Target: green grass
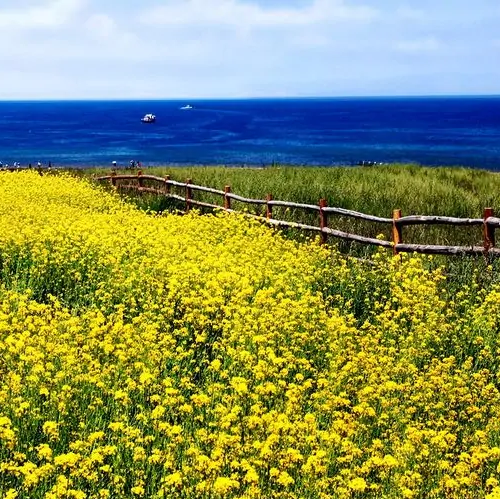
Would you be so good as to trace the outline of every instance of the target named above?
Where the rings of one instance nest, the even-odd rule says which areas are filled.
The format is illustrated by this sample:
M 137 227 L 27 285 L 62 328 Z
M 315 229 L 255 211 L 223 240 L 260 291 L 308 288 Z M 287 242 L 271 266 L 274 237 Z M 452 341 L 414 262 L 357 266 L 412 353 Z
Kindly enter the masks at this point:
M 463 168 L 432 168 L 398 164 L 387 166 L 365 167 L 338 167 L 326 168 L 304 167 L 235 168 L 213 167 L 173 167 L 143 169 L 144 173 L 162 176 L 170 175 L 172 179 L 183 181 L 191 177 L 194 183 L 223 189 L 224 185 L 231 185 L 233 192 L 251 197 L 264 198 L 267 193 L 272 193 L 275 199 L 292 200 L 297 202 L 316 203 L 324 197 L 330 206 L 338 206 L 383 216 L 391 216 L 392 210 L 398 208 L 409 214 L 435 214 L 461 216 L 480 216 L 485 206 L 494 206 L 500 204 L 500 178 L 498 174 L 486 171 Z M 107 173 L 111 170 L 88 169 L 79 171 L 85 175 Z
M 431 168 L 412 165 L 391 165 L 372 167 L 342 167 L 324 168 L 302 167 L 235 168 L 215 167 L 177 167 L 144 169 L 144 173 L 162 176 L 170 175 L 173 180 L 184 181 L 191 177 L 193 183 L 223 189 L 225 185 L 230 185 L 233 193 L 252 198 L 265 199 L 267 193 L 271 193 L 274 199 L 303 203 L 318 204 L 320 198 L 325 198 L 329 206 L 335 206 L 390 218 L 394 209 L 401 209 L 404 215 L 439 215 L 480 218 L 485 207 L 500 208 L 500 176 L 492 172 L 462 168 Z M 481 228 L 458 228 L 442 227 L 409 227 L 404 229 L 404 241 L 410 243 L 465 245 L 482 244 Z M 372 237 L 382 234 L 389 240 L 390 227 L 332 215 L 329 220 L 330 227 Z M 318 215 L 298 210 L 275 208 L 272 216 L 277 218 L 319 225 Z M 173 203 L 147 196 L 138 201 L 140 205 L 158 211 L 171 208 Z M 196 192 L 195 197 L 204 201 L 223 203 L 220 198 Z M 111 171 L 107 170 L 81 170 L 79 174 L 94 175 Z M 235 209 L 256 210 L 240 203 L 233 203 Z

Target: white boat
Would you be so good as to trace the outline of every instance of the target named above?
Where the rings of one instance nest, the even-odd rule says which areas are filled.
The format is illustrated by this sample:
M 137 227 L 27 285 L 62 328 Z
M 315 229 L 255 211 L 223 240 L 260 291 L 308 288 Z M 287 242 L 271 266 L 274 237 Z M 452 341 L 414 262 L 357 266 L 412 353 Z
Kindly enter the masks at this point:
M 188 104 L 180 108 L 182 110 L 189 110 L 193 109 L 193 106 L 192 106 Z
M 153 114 L 146 114 L 141 120 L 141 122 L 146 123 L 154 123 L 156 120 L 156 116 Z

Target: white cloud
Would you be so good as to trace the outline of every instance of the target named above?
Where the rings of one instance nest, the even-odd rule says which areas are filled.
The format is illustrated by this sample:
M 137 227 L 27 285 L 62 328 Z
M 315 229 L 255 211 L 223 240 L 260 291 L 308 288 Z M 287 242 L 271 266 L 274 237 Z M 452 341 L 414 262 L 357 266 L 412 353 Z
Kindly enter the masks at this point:
M 106 14 L 92 14 L 83 25 L 83 29 L 80 35 L 85 43 L 78 43 L 76 47 L 71 48 L 67 54 L 68 57 L 77 57 L 81 59 L 94 60 L 108 59 L 121 60 L 133 60 L 137 57 L 141 58 L 148 59 L 147 53 L 143 53 L 142 49 L 144 48 L 140 37 L 134 33 L 127 31 L 118 25 L 115 19 Z
M 88 18 L 85 23 L 85 27 L 90 34 L 92 36 L 96 38 L 109 38 L 119 33 L 118 27 L 116 23 L 110 16 L 103 14 L 95 14 Z
M 486 80 L 471 76 L 489 71 L 500 77 L 499 69 L 491 65 L 500 45 L 490 0 L 477 0 L 474 5 L 458 0 L 454 5 L 406 0 L 125 0 L 0 0 L 0 67 L 8 68 L 8 77 L 0 78 L 0 98 L 30 98 L 237 97 L 411 93 L 441 91 L 436 85 L 450 86 L 450 91 L 464 85 L 464 91 L 472 92 L 466 85 Z M 471 23 L 468 19 L 487 19 L 481 24 Z M 461 81 L 456 75 L 466 75 Z
M 0 29 L 5 30 L 11 30 L 43 28 L 53 28 L 63 26 L 76 17 L 85 5 L 85 0 L 53 0 L 45 2 L 41 5 L 24 8 L 20 8 L 0 9 Z
M 365 6 L 349 6 L 342 0 L 314 0 L 312 4 L 306 7 L 299 8 L 287 7 L 282 8 L 278 7 L 266 8 L 256 4 L 246 3 L 236 0 L 187 0 L 170 2 L 166 5 L 153 8 L 145 12 L 141 17 L 143 23 L 151 25 L 209 25 L 228 26 L 238 29 L 244 29 L 264 27 L 297 26 L 304 26 L 317 24 L 348 21 L 369 22 L 375 19 L 379 13 L 376 9 Z

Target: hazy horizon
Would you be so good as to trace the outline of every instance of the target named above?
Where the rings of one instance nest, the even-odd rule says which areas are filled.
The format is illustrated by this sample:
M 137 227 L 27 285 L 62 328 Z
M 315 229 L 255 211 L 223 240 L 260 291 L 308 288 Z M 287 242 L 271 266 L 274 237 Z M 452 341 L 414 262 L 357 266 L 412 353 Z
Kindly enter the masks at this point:
M 173 97 L 141 98 L 134 97 L 126 98 L 77 98 L 71 99 L 65 98 L 59 99 L 55 98 L 37 99 L 0 99 L 0 102 L 10 103 L 15 102 L 23 103 L 52 102 L 120 102 L 126 101 L 151 102 L 157 101 L 160 102 L 184 102 L 237 101 L 292 100 L 314 100 L 373 99 L 443 99 L 494 98 L 500 98 L 500 93 L 498 94 L 451 94 L 419 95 L 367 95 L 323 96 L 297 96 L 275 97 L 268 96 L 250 97 L 209 97 L 203 98 L 191 97 L 187 98 Z

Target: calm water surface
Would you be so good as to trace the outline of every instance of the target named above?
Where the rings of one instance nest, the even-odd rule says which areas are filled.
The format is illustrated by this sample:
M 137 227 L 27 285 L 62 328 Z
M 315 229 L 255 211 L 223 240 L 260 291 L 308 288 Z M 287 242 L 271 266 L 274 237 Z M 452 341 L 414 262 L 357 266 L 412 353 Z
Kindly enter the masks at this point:
M 363 160 L 382 162 L 415 162 L 426 165 L 459 165 L 500 170 L 500 97 L 447 98 L 360 98 L 259 100 L 145 101 L 0 102 L 0 161 L 11 164 L 15 161 L 24 164 L 49 161 L 56 166 L 79 166 L 110 165 L 113 159 L 123 166 L 133 159 L 146 165 L 165 164 L 197 164 L 258 165 L 276 163 L 299 165 L 321 165 L 354 164 Z M 149 125 L 141 123 L 140 118 L 147 113 L 155 113 L 158 122 Z M 180 110 L 186 104 L 192 104 L 193 110 Z

